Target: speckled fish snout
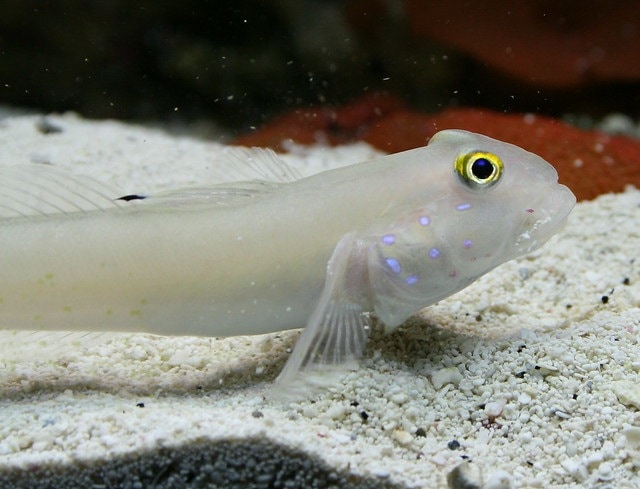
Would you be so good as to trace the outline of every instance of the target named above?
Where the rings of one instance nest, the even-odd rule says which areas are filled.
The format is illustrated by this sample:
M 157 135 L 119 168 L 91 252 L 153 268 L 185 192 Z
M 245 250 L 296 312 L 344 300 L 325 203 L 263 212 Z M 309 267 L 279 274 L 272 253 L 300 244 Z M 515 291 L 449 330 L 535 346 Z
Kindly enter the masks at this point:
M 575 204 L 576 198 L 569 188 L 558 183 L 543 194 L 529 207 L 523 209 L 520 227 L 521 231 L 517 235 L 514 247 L 515 256 L 524 254 L 534 250 L 544 243 L 560 230 L 566 223 L 569 213 Z

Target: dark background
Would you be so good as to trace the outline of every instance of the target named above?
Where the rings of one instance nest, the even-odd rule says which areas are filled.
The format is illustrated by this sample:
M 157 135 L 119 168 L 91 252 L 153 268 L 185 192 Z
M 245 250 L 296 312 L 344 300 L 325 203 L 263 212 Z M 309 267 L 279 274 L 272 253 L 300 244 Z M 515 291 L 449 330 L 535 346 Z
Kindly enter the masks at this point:
M 640 112 L 640 8 L 640 2 L 561 1 L 497 2 L 463 1 L 275 0 L 153 1 L 92 0 L 44 1 L 6 0 L 0 6 L 0 104 L 45 111 L 76 111 L 86 117 L 147 121 L 214 121 L 232 134 L 242 133 L 291 108 L 343 104 L 370 92 L 383 91 L 399 96 L 415 109 L 433 113 L 449 106 L 480 106 L 508 112 L 525 111 L 556 116 L 570 112 L 598 117 L 618 110 L 637 119 Z

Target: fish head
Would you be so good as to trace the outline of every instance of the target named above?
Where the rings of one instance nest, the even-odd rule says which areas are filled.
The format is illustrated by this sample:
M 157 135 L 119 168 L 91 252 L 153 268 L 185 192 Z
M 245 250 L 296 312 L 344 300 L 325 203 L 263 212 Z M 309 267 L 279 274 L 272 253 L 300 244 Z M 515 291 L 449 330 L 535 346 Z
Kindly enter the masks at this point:
M 448 192 L 438 203 L 439 210 L 451 215 L 453 224 L 450 234 L 450 246 L 459 250 L 459 263 L 467 263 L 478 260 L 483 254 L 495 257 L 502 262 L 539 248 L 563 227 L 576 201 L 575 196 L 570 189 L 558 182 L 558 173 L 552 165 L 539 156 L 520 147 L 481 135 L 459 130 L 447 130 L 437 134 L 430 140 L 430 145 L 439 146 L 443 154 L 450 155 L 444 165 L 449 165 Z M 474 253 L 468 253 L 473 247 L 477 247 Z
M 562 227 L 576 200 L 572 192 L 565 186 L 558 183 L 558 175 L 553 166 L 538 156 L 519 147 L 481 135 L 459 130 L 447 130 L 436 134 L 427 146 L 411 154 L 416 170 L 420 167 L 415 157 L 423 155 L 424 162 L 422 170 L 414 171 L 415 177 L 409 190 L 387 215 L 396 214 L 392 225 L 387 224 L 371 236 L 372 244 L 369 248 L 369 273 L 376 313 L 389 327 L 399 324 L 411 314 L 462 289 L 482 275 L 504 262 L 539 248 Z

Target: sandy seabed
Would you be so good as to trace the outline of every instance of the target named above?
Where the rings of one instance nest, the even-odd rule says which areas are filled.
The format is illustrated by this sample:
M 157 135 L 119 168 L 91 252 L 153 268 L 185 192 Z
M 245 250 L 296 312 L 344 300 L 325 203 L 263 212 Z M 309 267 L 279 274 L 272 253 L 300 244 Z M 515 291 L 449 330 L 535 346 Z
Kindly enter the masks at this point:
M 446 488 L 478 487 L 484 489 L 558 487 L 638 488 L 640 481 L 640 191 L 631 190 L 577 205 L 566 228 L 540 251 L 501 266 L 460 293 L 429 308 L 389 336 L 373 334 L 361 366 L 315 400 L 286 404 L 263 399 L 298 336 L 298 331 L 252 337 L 204 338 L 117 334 L 67 337 L 2 333 L 0 351 L 0 487 L 261 487 Z M 224 146 L 112 121 L 87 121 L 71 114 L 60 116 L 17 116 L 0 119 L 0 164 L 47 163 L 95 178 L 122 189 L 123 195 L 206 182 Z M 286 159 L 306 174 L 367 159 L 378 153 L 360 144 L 336 148 L 298 148 Z

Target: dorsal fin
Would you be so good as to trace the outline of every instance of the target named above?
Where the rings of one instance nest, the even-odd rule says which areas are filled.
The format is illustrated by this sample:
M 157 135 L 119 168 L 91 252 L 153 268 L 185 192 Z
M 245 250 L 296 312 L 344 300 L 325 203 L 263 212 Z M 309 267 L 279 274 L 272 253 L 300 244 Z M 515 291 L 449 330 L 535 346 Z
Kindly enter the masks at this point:
M 144 193 L 139 196 L 125 195 L 100 182 L 87 177 L 74 175 L 48 165 L 36 164 L 10 166 L 0 168 L 0 219 L 103 210 L 140 204 L 144 207 L 152 208 L 158 206 L 186 209 L 216 205 L 229 206 L 244 202 L 248 198 L 266 194 L 278 188 L 278 184 L 295 181 L 301 178 L 300 173 L 283 161 L 271 150 L 258 148 L 230 147 L 224 150 L 220 163 L 215 169 L 222 181 L 231 182 L 202 187 L 191 187 L 160 192 L 146 199 Z
M 136 205 L 140 209 L 146 208 L 151 209 L 160 207 L 177 209 L 192 210 L 217 206 L 223 206 L 227 207 L 242 204 L 253 198 L 268 194 L 281 187 L 281 184 L 264 181 L 248 181 L 214 185 L 203 187 L 188 187 L 169 190 L 146 196 L 121 196 L 119 200 L 125 200 L 131 205 Z
M 215 168 L 216 172 L 224 172 L 221 181 L 234 182 L 258 180 L 277 183 L 287 183 L 299 180 L 302 176 L 297 170 L 286 163 L 271 149 L 253 147 L 251 148 L 237 146 L 224 148 L 220 162 L 220 166 Z
M 21 217 L 102 210 L 122 206 L 114 198 L 118 194 L 105 184 L 86 177 L 78 176 L 62 171 L 51 166 L 38 164 L 29 164 L 4 167 L 0 168 L 0 219 L 5 219 Z
M 210 185 L 171 189 L 148 195 L 131 195 L 121 196 L 119 200 L 148 209 L 162 207 L 188 210 L 214 206 L 232 206 L 242 204 L 251 199 L 271 193 L 283 184 L 293 182 L 302 178 L 300 173 L 281 159 L 271 149 L 249 147 L 226 147 L 212 172 L 221 183 Z

